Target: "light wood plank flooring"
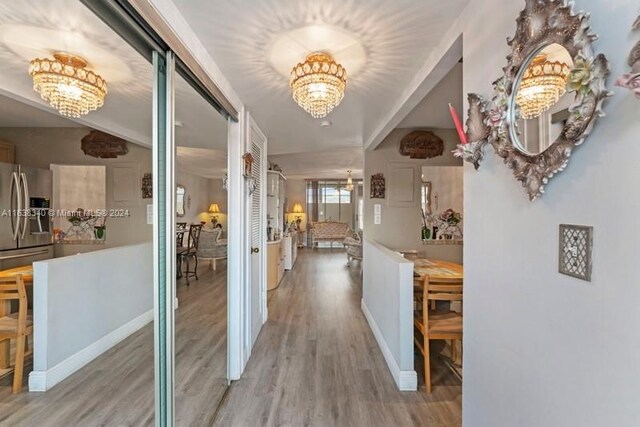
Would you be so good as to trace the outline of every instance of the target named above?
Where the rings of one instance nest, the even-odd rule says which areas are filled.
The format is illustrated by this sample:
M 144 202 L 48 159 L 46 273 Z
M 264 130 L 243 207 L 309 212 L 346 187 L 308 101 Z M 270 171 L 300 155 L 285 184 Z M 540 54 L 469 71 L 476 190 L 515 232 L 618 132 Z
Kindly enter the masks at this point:
M 347 268 L 344 250 L 336 249 L 302 250 L 293 271 L 286 274 L 279 288 L 269 293 L 269 319 L 260 334 L 243 377 L 232 384 L 216 420 L 219 426 L 413 426 L 455 426 L 461 424 L 461 384 L 437 357 L 432 358 L 433 394 L 427 396 L 421 383 L 419 392 L 399 392 L 360 308 L 361 294 L 360 270 L 357 261 L 352 268 Z M 421 366 L 421 358 L 416 357 L 417 366 Z
M 15 396 L 11 394 L 11 376 L 0 380 L 0 426 L 143 426 L 154 425 L 154 378 L 153 325 L 149 324 L 46 393 L 29 393 L 25 391 Z M 219 262 L 217 272 L 208 270 L 208 263 L 201 263 L 200 280 L 191 279 L 191 286 L 186 287 L 182 279 L 178 283 L 178 296 L 180 304 L 176 317 L 176 419 L 179 426 L 203 426 L 211 424 L 216 408 L 226 389 L 226 262 Z M 25 389 L 28 378 L 25 374 Z

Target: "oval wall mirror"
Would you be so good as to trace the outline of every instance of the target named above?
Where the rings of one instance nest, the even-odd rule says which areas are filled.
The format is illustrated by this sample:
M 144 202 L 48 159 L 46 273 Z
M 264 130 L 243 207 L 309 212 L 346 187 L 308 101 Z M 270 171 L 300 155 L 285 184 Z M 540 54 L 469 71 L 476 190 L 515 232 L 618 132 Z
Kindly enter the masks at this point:
M 179 217 L 183 217 L 185 214 L 185 199 L 186 191 L 185 187 L 181 185 L 177 185 L 176 190 L 176 215 Z

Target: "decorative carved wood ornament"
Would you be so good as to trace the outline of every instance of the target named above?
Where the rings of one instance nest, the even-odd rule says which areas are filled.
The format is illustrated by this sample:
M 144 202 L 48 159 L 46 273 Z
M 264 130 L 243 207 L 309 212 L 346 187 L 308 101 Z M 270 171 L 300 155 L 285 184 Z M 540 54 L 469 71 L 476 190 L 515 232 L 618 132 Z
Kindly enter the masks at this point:
M 444 151 L 444 143 L 442 139 L 430 131 L 425 131 L 417 130 L 409 133 L 401 140 L 399 148 L 399 153 L 404 156 L 408 156 L 412 159 L 425 159 L 437 157 L 442 155 Z
M 82 138 L 81 143 L 81 148 L 85 155 L 106 159 L 115 158 L 128 154 L 127 142 L 123 139 L 114 136 L 98 130 L 91 130 L 89 134 Z

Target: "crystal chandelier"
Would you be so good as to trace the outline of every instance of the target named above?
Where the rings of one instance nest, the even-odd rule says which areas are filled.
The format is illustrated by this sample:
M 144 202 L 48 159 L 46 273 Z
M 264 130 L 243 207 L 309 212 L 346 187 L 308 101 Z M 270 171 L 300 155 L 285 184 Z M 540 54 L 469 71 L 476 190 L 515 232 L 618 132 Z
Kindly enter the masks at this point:
M 86 69 L 87 61 L 80 57 L 61 52 L 54 52 L 54 59 L 35 59 L 30 62 L 29 71 L 34 83 L 34 88 L 41 96 L 45 100 L 63 116 L 77 118 L 101 107 L 104 103 L 104 99 L 107 93 L 107 85 L 103 78 L 92 71 Z
M 348 191 L 352 191 L 354 190 L 354 186 L 351 174 L 351 170 L 348 170 L 347 173 L 348 173 L 347 182 L 345 189 Z
M 293 98 L 296 103 L 315 118 L 321 118 L 326 116 L 340 103 L 343 98 L 346 85 L 346 71 L 341 65 L 336 63 L 332 56 L 323 52 L 316 52 L 307 56 L 304 62 L 294 66 L 291 72 L 290 85 L 293 92 Z
M 537 117 L 546 111 L 558 101 L 561 96 L 565 94 L 567 77 L 570 71 L 569 66 L 561 62 L 553 62 L 547 61 L 546 55 L 542 54 L 535 57 L 525 71 L 516 94 L 516 101 L 520 108 L 521 117 L 525 119 L 532 119 Z

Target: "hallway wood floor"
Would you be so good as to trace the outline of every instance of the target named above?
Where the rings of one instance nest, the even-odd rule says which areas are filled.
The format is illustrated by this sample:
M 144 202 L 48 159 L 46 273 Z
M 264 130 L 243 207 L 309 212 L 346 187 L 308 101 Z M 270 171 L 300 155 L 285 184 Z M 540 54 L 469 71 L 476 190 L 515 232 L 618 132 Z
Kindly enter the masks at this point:
M 216 425 L 225 426 L 419 426 L 455 426 L 461 424 L 462 385 L 440 360 L 433 358 L 432 369 L 433 393 L 428 397 L 421 382 L 419 392 L 402 392 L 398 391 L 360 307 L 362 293 L 359 266 L 347 267 L 344 249 L 301 250 L 293 271 L 287 273 L 280 286 L 269 294 L 268 305 L 269 320 L 262 329 L 243 377 L 232 384 L 216 420 Z
M 11 375 L 0 380 L 0 426 L 68 427 L 75 426 L 152 426 L 154 421 L 154 381 L 153 324 L 149 324 L 117 345 L 46 393 L 27 393 L 27 374 L 22 394 L 11 395 Z M 176 313 L 176 419 L 179 426 L 206 426 L 212 423 L 216 408 L 226 389 L 226 262 L 220 262 L 216 273 L 208 269 L 208 263 L 203 263 L 199 269 L 200 281 L 192 280 L 188 288 L 181 279 L 178 283 L 178 297 L 180 305 Z

